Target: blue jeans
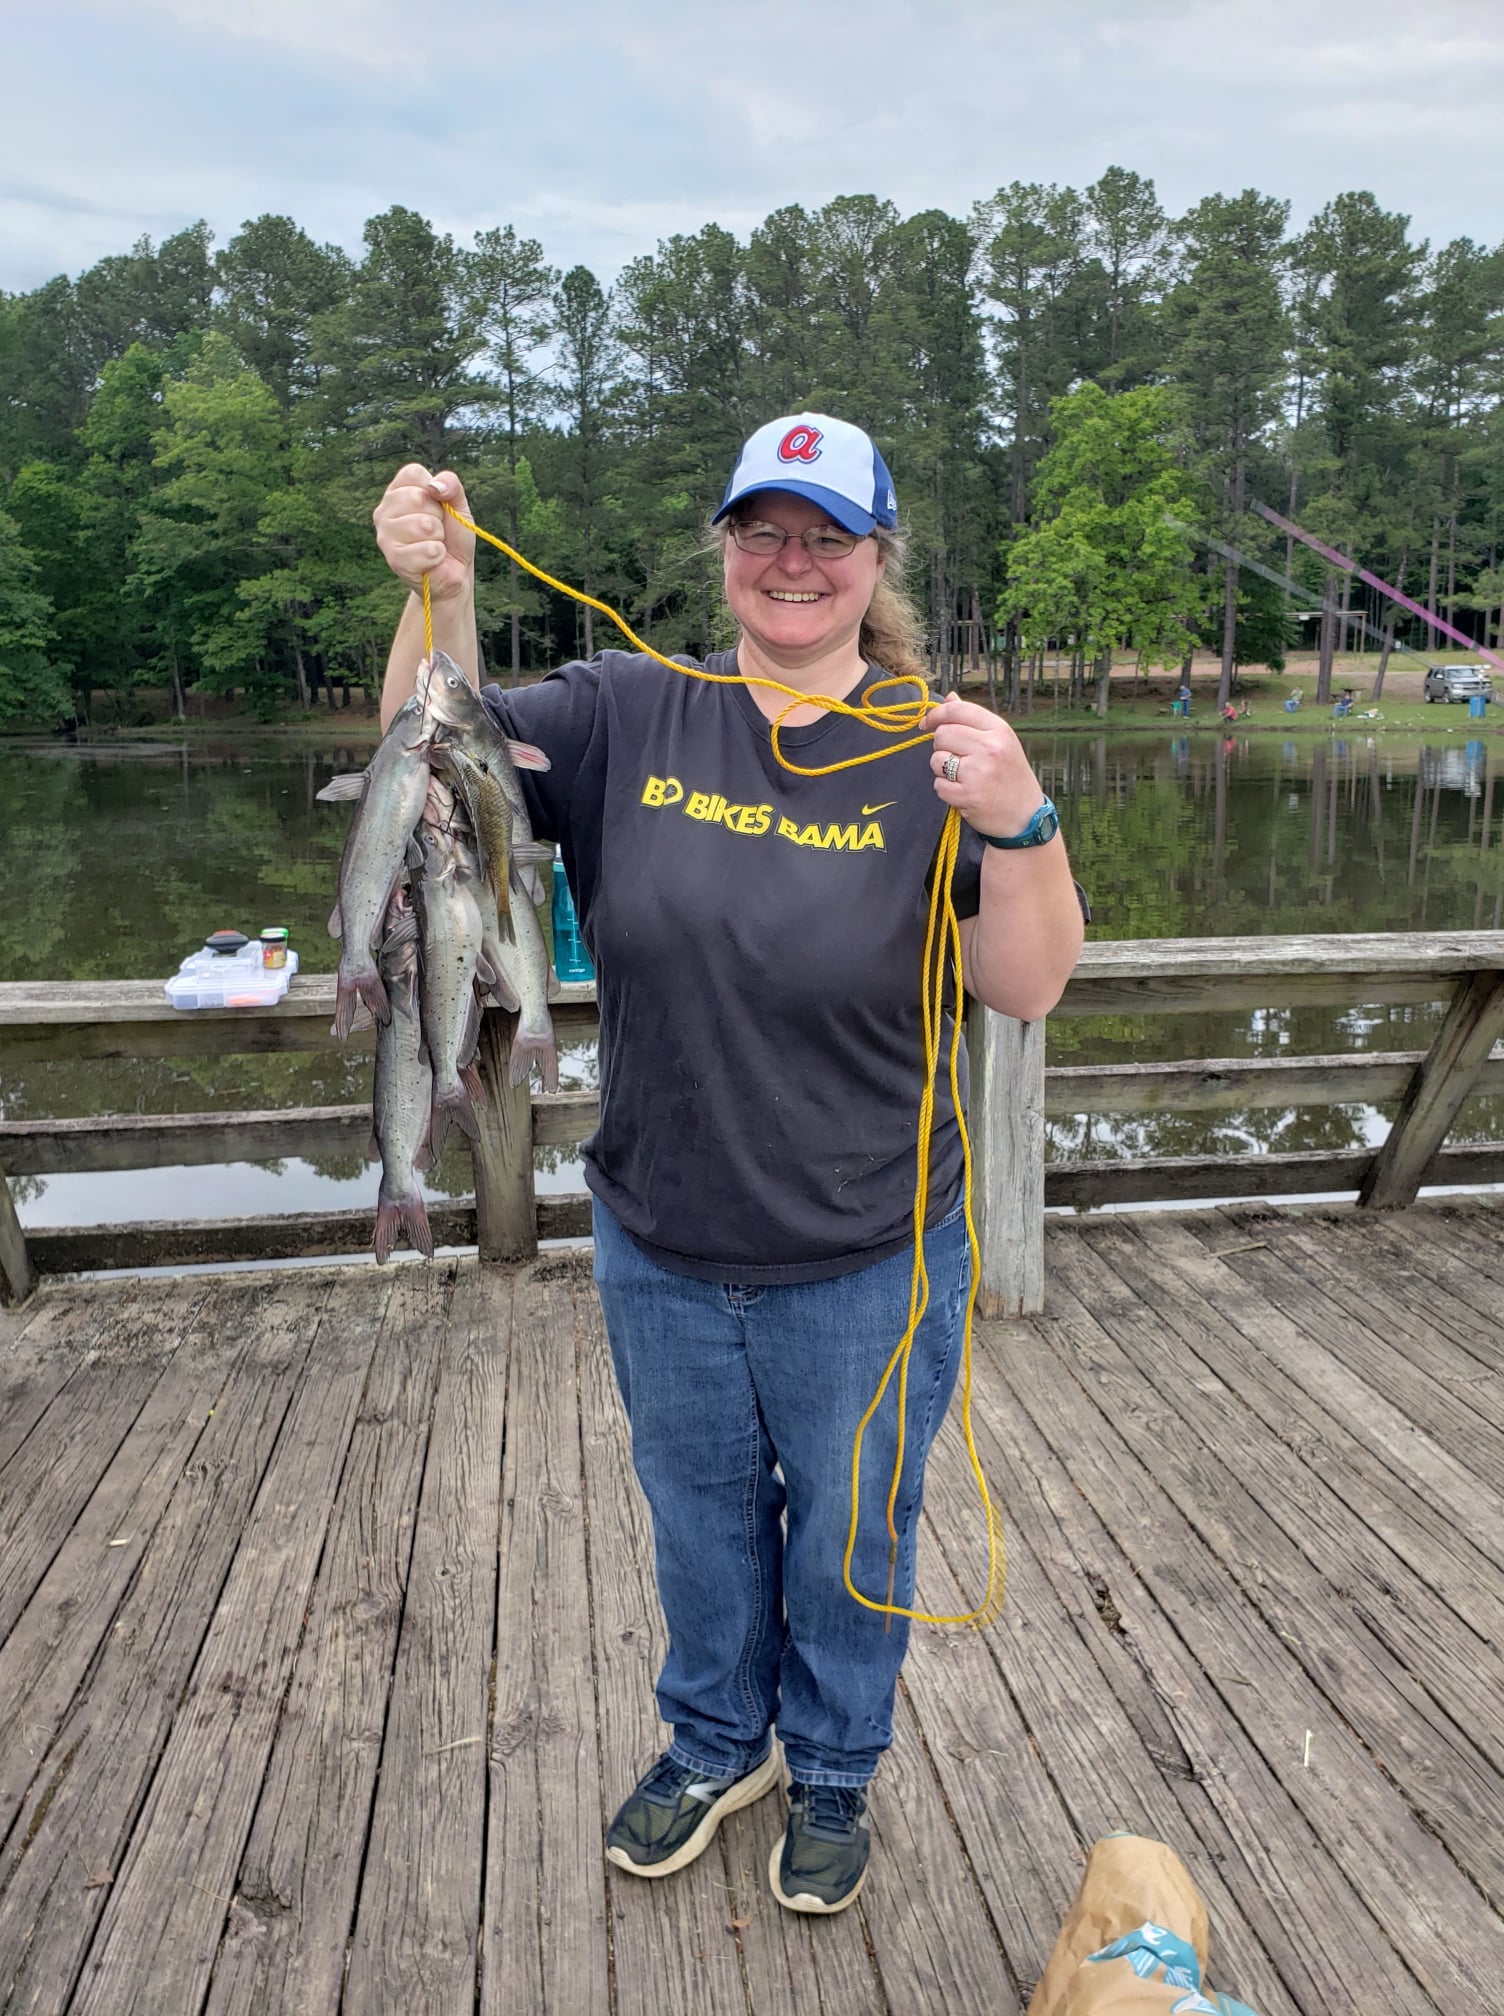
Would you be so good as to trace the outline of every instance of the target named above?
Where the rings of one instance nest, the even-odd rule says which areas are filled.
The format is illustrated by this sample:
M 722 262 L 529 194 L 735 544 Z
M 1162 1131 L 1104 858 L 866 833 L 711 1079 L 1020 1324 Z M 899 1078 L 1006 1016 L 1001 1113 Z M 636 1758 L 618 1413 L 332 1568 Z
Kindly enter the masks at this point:
M 787 1286 L 724 1286 L 673 1274 L 645 1258 L 598 1199 L 594 1206 L 595 1273 L 620 1390 L 631 1426 L 634 1467 L 652 1513 L 658 1588 L 670 1640 L 656 1695 L 677 1762 L 710 1775 L 742 1774 L 765 1758 L 775 1724 L 792 1778 L 801 1782 L 862 1787 L 891 1741 L 895 1685 L 909 1637 L 906 1619 L 886 1620 L 852 1601 L 841 1578 L 850 1517 L 851 1448 L 855 1431 L 907 1321 L 913 1250 L 832 1280 Z M 900 1539 L 893 1600 L 911 1605 L 924 1463 L 953 1391 L 960 1359 L 971 1262 L 959 1204 L 924 1240 L 931 1297 L 910 1362 L 904 1475 L 894 1515 Z M 882 1601 L 889 1571 L 885 1509 L 896 1449 L 897 1375 L 862 1441 L 861 1513 L 851 1578 L 864 1595 Z

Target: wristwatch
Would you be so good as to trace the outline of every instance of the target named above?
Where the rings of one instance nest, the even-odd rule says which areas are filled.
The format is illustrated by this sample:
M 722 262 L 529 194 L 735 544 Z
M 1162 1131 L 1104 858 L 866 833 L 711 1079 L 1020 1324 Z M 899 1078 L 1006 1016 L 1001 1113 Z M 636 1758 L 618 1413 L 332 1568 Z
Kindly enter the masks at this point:
M 1056 808 L 1050 798 L 1046 797 L 1023 830 L 1012 836 L 981 835 L 988 845 L 1004 849 L 1014 849 L 1043 845 L 1053 838 L 1059 830 L 1060 821 Z

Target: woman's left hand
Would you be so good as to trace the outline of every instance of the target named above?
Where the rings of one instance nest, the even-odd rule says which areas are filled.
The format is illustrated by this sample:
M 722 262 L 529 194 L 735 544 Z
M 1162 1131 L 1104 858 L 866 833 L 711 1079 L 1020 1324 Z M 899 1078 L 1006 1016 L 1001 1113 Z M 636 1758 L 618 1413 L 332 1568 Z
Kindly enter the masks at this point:
M 952 695 L 931 711 L 925 724 L 935 732 L 931 762 L 937 796 L 948 806 L 957 806 L 966 820 L 980 833 L 1004 837 L 1023 831 L 1045 795 L 1012 726 L 987 709 Z M 946 775 L 947 759 L 953 759 L 954 781 Z

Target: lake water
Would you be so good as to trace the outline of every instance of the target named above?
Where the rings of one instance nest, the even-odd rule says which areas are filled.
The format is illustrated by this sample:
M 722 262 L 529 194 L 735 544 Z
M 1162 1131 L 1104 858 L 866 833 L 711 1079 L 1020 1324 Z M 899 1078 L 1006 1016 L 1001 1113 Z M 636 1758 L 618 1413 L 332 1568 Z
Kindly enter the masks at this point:
M 1091 895 L 1098 939 L 1499 927 L 1504 918 L 1504 745 L 1456 732 L 1427 745 L 1363 738 L 1030 736 L 1030 753 L 1061 813 L 1076 873 Z M 362 766 L 368 748 L 298 749 L 237 739 L 234 745 L 79 751 L 0 749 L 0 979 L 162 978 L 215 927 L 287 926 L 304 971 L 332 971 L 338 955 L 326 927 L 349 810 L 315 801 L 329 775 Z M 178 1112 L 347 1103 L 369 1098 L 370 1052 L 9 1067 L 0 1076 L 0 1113 L 13 1120 L 114 1111 Z M 376 1172 L 351 1155 L 326 1160 L 18 1180 L 22 1222 L 38 1225 L 224 1216 L 374 1204 Z M 1273 1009 L 1257 1013 L 1060 1020 L 1049 1029 L 1051 1063 L 1422 1048 L 1439 1013 L 1433 1008 Z M 1059 1157 L 1343 1148 L 1382 1138 L 1384 1115 L 1354 1107 L 1051 1122 L 1047 1152 Z M 1458 1138 L 1504 1139 L 1504 1099 L 1473 1100 L 1459 1121 Z M 463 1195 L 471 1186 L 467 1154 L 457 1144 L 433 1176 L 430 1195 Z M 578 1166 L 557 1152 L 539 1169 L 539 1188 L 579 1188 Z M 582 1043 L 564 1057 L 564 1083 L 593 1083 L 593 1047 Z

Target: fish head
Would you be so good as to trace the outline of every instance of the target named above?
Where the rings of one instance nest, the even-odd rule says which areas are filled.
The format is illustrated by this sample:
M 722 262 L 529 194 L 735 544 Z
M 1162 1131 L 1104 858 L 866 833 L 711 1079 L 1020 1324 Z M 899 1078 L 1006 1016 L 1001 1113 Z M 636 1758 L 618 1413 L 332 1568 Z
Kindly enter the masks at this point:
M 489 719 L 475 687 L 458 664 L 442 650 L 436 649 L 420 670 L 416 693 L 431 731 L 436 723 L 462 729 L 471 728 L 487 723 Z

